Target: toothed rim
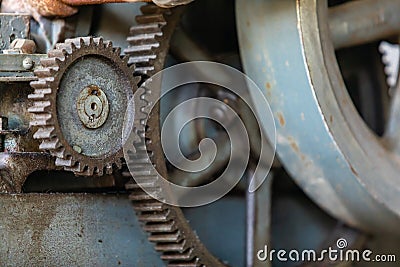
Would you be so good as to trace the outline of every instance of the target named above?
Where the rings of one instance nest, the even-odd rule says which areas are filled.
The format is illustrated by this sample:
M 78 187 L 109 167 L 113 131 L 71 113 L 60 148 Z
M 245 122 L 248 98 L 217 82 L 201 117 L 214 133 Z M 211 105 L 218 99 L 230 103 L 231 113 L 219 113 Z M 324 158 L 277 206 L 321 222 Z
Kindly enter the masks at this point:
M 141 87 L 138 92 L 141 96 L 134 100 L 139 101 L 145 106 L 141 110 L 143 119 L 148 117 L 147 126 L 144 119 L 140 120 L 141 126 L 136 128 L 136 133 L 140 138 L 140 142 L 134 144 L 136 151 L 129 160 L 129 165 L 135 171 L 135 181 L 132 180 L 126 184 L 126 189 L 131 192 L 129 197 L 145 231 L 149 233 L 148 239 L 155 244 L 155 250 L 161 253 L 161 258 L 167 262 L 169 266 L 225 266 L 221 262 L 208 252 L 186 220 L 180 208 L 168 205 L 154 199 L 141 189 L 143 187 L 156 192 L 161 189 L 157 186 L 158 175 L 153 172 L 151 166 L 156 165 L 159 172 L 166 174 L 166 168 L 163 153 L 157 141 L 159 137 L 159 107 L 154 108 L 151 114 L 148 114 L 152 101 L 158 97 L 161 92 L 147 91 Z M 145 79 L 162 70 L 169 47 L 169 41 L 174 30 L 177 19 L 180 15 L 177 10 L 163 9 L 150 4 L 141 8 L 143 15 L 136 17 L 138 24 L 130 29 L 130 35 L 127 39 L 130 45 L 124 52 L 131 57 L 129 62 L 136 65 L 136 73 L 140 75 Z M 125 176 L 130 176 L 130 172 L 124 172 Z M 149 152 L 151 161 L 147 156 Z
M 34 133 L 34 138 L 41 140 L 40 149 L 49 151 L 51 155 L 56 156 L 56 165 L 73 172 L 77 175 L 82 175 L 86 176 L 95 175 L 111 174 L 114 169 L 121 169 L 123 161 L 123 154 L 122 145 L 115 153 L 98 157 L 92 157 L 86 156 L 75 151 L 71 145 L 66 141 L 61 130 L 57 115 L 57 94 L 60 83 L 66 70 L 78 59 L 90 55 L 98 55 L 108 59 L 124 74 L 131 85 L 132 93 L 135 93 L 138 87 L 139 77 L 134 77 L 134 66 L 128 66 L 128 57 L 120 58 L 120 48 L 113 46 L 111 41 L 105 41 L 101 38 L 83 37 L 68 39 L 63 43 L 57 44 L 55 49 L 48 51 L 48 57 L 41 60 L 41 68 L 34 71 L 39 80 L 31 82 L 31 86 L 35 92 L 27 97 L 33 100 L 33 106 L 28 110 L 35 116 L 30 126 L 38 126 L 38 130 Z

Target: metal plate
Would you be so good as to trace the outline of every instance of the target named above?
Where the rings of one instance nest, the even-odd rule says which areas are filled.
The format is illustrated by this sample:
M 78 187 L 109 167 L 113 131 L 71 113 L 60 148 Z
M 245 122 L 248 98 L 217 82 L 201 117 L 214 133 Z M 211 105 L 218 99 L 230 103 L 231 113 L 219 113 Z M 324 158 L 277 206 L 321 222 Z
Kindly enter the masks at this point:
M 164 266 L 158 255 L 147 240 L 146 234 L 142 230 L 129 201 L 126 196 L 75 194 L 27 194 L 23 195 L 0 195 L 0 237 L 3 241 L 0 245 L 0 262 L 2 266 L 153 266 Z

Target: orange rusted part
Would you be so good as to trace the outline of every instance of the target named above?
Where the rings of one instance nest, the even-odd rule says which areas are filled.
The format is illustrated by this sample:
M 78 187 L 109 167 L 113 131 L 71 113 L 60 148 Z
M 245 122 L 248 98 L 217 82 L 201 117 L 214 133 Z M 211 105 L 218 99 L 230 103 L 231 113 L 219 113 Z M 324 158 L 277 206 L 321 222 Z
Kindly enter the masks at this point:
M 57 0 L 26 0 L 27 4 L 31 6 L 33 9 L 37 10 L 38 13 L 43 16 L 54 16 L 65 17 L 70 16 L 76 13 L 77 9 L 66 4 L 61 1 Z
M 64 3 L 72 6 L 89 5 L 99 4 L 112 3 L 119 3 L 142 2 L 151 2 L 151 0 L 60 0 Z
M 36 18 L 41 16 L 48 17 L 67 17 L 75 14 L 78 10 L 75 6 L 113 3 L 136 2 L 151 2 L 151 0 L 4 0 L 2 1 L 0 0 L 1 6 L 3 12 L 21 12 L 30 14 Z

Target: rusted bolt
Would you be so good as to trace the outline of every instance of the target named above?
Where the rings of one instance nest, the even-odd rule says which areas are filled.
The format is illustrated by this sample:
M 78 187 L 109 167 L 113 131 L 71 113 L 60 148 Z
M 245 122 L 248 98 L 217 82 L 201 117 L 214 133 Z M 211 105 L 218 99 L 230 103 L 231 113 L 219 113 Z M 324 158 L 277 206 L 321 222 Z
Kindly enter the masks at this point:
M 8 129 L 8 118 L 3 116 L 0 116 L 0 131 L 4 131 Z
M 28 70 L 32 69 L 32 68 L 34 64 L 33 60 L 31 58 L 27 57 L 25 59 L 24 57 L 22 64 L 24 69 Z
M 36 45 L 34 41 L 33 40 L 25 39 L 14 39 L 10 45 L 10 47 L 11 49 L 20 51 L 20 53 L 29 54 L 33 54 L 36 50 Z

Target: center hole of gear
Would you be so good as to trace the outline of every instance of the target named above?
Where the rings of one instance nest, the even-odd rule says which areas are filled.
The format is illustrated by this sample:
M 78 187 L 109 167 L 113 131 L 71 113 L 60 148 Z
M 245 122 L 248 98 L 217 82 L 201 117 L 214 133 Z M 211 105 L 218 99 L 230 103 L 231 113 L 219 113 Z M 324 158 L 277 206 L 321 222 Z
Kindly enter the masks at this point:
M 109 110 L 109 105 L 108 100 L 106 95 L 100 88 L 95 85 L 91 85 L 84 88 L 80 93 L 77 100 L 76 106 L 79 117 L 84 126 L 90 129 L 96 129 L 100 127 L 105 123 L 108 116 Z

